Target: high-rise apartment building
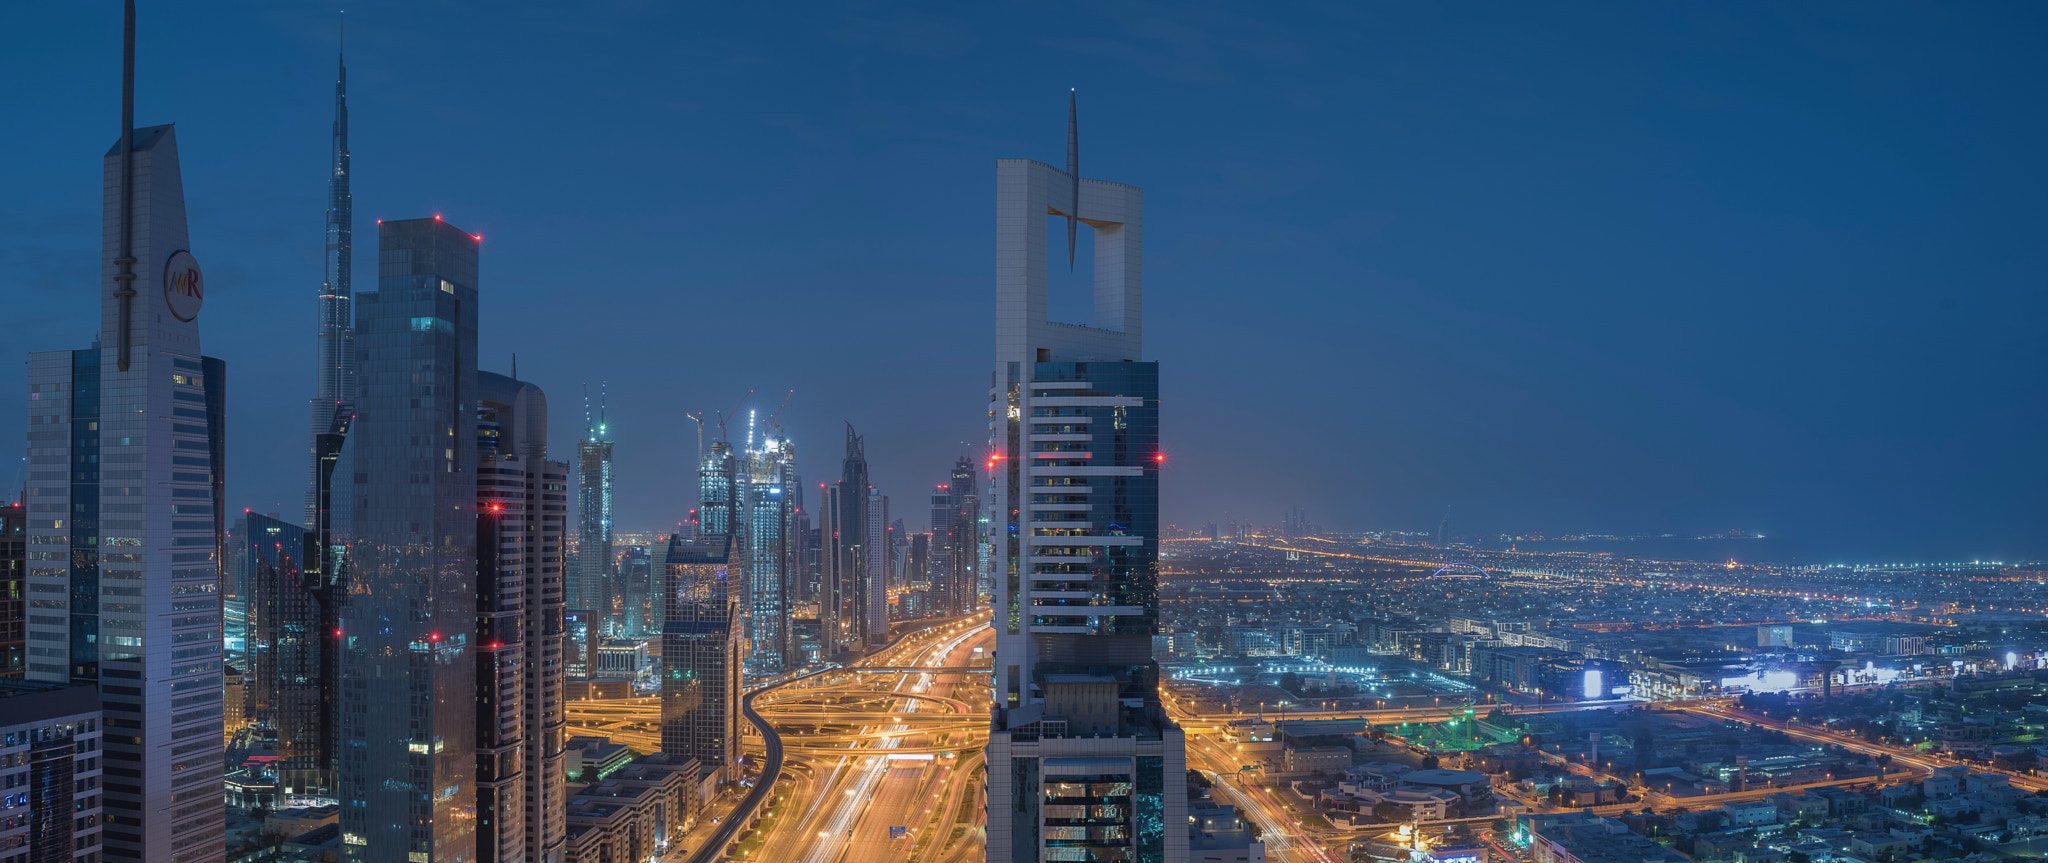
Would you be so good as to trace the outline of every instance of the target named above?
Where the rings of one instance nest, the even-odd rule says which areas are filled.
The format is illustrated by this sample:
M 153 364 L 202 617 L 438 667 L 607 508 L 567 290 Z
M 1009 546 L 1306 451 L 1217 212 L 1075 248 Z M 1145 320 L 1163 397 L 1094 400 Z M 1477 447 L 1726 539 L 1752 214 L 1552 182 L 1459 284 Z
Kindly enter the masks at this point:
M 479 239 L 438 218 L 380 222 L 378 290 L 357 297 L 358 415 L 346 442 L 341 475 L 353 479 L 348 545 L 348 601 L 341 624 L 345 642 L 341 721 L 340 789 L 342 848 L 345 859 L 391 863 L 437 863 L 477 859 L 476 654 L 471 650 L 477 618 L 477 324 Z
M 1157 622 L 1159 437 L 1157 364 L 1141 359 L 1142 192 L 1128 185 L 1080 178 L 1071 122 L 1068 170 L 1033 161 L 998 162 L 997 352 L 990 407 L 995 538 L 995 716 L 988 748 L 987 853 L 989 861 L 1183 861 L 1188 856 L 1184 740 L 1160 704 L 1151 641 Z M 1078 223 L 1094 231 L 1094 323 L 1088 326 L 1052 322 L 1047 316 L 1048 212 L 1065 218 Z
M 742 666 L 740 609 L 734 583 L 738 574 L 733 565 L 733 551 L 738 542 L 729 534 L 710 534 L 689 543 L 672 536 L 667 554 L 667 583 L 662 595 L 665 604 L 661 673 L 662 722 L 661 753 L 675 760 L 695 759 L 707 773 L 719 773 L 721 783 L 737 779 L 740 740 L 739 699 Z
M 17 679 L 23 676 L 25 668 L 26 563 L 27 559 L 26 542 L 27 509 L 22 501 L 0 505 L 0 679 Z
M 578 445 L 578 489 L 579 537 L 575 589 L 579 606 L 591 612 L 590 630 L 585 648 L 586 656 L 592 656 L 613 623 L 611 616 L 616 597 L 615 563 L 613 550 L 612 465 L 613 442 L 604 415 L 602 390 L 598 414 L 593 419 L 585 392 L 586 435 Z
M 535 385 L 503 375 L 479 371 L 477 410 L 478 613 L 476 637 L 477 806 L 478 860 L 559 863 L 565 856 L 565 687 L 564 572 L 569 464 L 547 459 L 547 405 L 544 393 Z
M 27 575 L 26 677 L 30 680 L 97 685 L 106 728 L 103 857 L 108 860 L 219 861 L 225 850 L 221 778 L 224 682 L 220 567 L 224 539 L 218 506 L 224 456 L 224 363 L 201 355 L 198 318 L 205 286 L 187 231 L 175 131 L 171 125 L 132 128 L 132 101 L 124 100 L 124 131 L 103 161 L 101 332 L 92 349 L 35 353 L 28 358 Z

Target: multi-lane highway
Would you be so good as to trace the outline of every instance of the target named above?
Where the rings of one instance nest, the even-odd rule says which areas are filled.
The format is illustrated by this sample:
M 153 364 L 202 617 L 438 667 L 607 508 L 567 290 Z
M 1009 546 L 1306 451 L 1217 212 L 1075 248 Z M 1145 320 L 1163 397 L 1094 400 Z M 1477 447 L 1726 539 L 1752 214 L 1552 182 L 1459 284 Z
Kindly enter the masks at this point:
M 749 858 L 780 863 L 893 863 L 899 861 L 958 863 L 981 859 L 979 767 L 988 724 L 988 680 L 985 675 L 950 673 L 855 673 L 861 667 L 958 669 L 985 663 L 994 638 L 980 617 L 915 634 L 853 668 L 822 674 L 777 690 L 756 704 L 784 742 L 792 790 L 768 827 L 764 844 Z

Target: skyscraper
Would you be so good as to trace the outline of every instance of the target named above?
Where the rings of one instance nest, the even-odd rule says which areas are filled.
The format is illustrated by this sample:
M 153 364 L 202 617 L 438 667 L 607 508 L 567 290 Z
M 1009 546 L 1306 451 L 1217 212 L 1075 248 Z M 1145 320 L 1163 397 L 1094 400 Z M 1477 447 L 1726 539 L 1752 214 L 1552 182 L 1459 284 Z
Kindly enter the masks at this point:
M 533 384 L 481 370 L 478 374 L 477 457 L 478 552 L 477 721 L 478 860 L 560 862 L 565 855 L 565 656 L 563 560 L 569 464 L 547 459 L 547 405 L 544 393 Z
M 278 742 L 278 778 L 287 794 L 326 796 L 332 794 L 334 743 L 333 677 L 328 662 L 328 634 L 336 620 L 325 606 L 325 594 L 309 583 L 303 560 L 312 547 L 303 528 L 266 515 L 246 514 L 241 556 L 250 593 L 248 628 L 245 641 L 247 716 L 275 729 Z
M 101 332 L 92 349 L 33 353 L 28 357 L 28 546 L 53 549 L 28 560 L 27 594 L 38 597 L 26 628 L 26 675 L 30 680 L 97 685 L 106 724 L 103 856 L 108 860 L 215 861 L 224 854 L 223 802 L 220 790 L 224 687 L 220 588 L 223 535 L 216 505 L 223 462 L 225 365 L 200 353 L 199 314 L 206 287 L 188 237 L 175 130 L 171 125 L 133 128 L 133 4 L 129 4 L 121 134 L 103 161 Z
M 820 512 L 820 616 L 822 648 L 828 656 L 851 650 L 864 651 L 871 642 L 887 639 L 886 596 L 874 583 L 886 572 L 886 566 L 877 566 L 869 536 L 883 536 L 882 526 L 875 524 L 869 510 L 874 503 L 864 452 L 864 439 L 849 425 L 840 481 L 821 487 Z M 875 613 L 879 602 L 882 614 Z
M 942 614 L 963 614 L 978 606 L 978 497 L 976 493 L 976 468 L 970 460 L 962 456 L 952 469 L 948 481 L 932 496 L 931 523 L 933 538 L 932 564 L 935 570 L 931 586 L 934 607 Z
M 721 440 L 713 443 L 703 456 L 698 474 L 700 508 L 697 537 L 704 538 L 720 535 L 735 535 L 739 530 L 738 510 L 740 505 L 738 461 L 730 442 Z
M 661 737 L 662 754 L 677 759 L 695 758 L 707 773 L 718 772 L 721 782 L 738 779 L 739 735 L 739 694 L 741 668 L 739 604 L 734 592 L 732 554 L 737 541 L 729 534 L 709 534 L 692 543 L 672 536 L 667 554 L 661 681 L 662 714 Z
M 323 519 L 323 508 L 332 504 L 321 495 L 323 460 L 320 437 L 330 433 L 351 411 L 356 395 L 356 363 L 352 309 L 352 209 L 345 60 L 338 50 L 325 229 L 324 279 L 318 297 L 318 320 L 316 362 L 316 393 L 310 404 L 310 434 L 313 440 L 310 480 L 305 505 L 305 527 L 313 530 Z
M 870 484 L 866 507 L 866 531 L 864 535 L 866 563 L 861 575 L 859 594 L 862 607 L 862 629 L 867 645 L 871 647 L 887 641 L 889 589 L 893 581 L 892 534 L 890 527 L 889 501 L 887 496 L 877 493 Z M 867 465 L 863 459 L 860 470 L 866 475 Z
M 476 656 L 471 649 L 477 618 L 477 316 L 479 239 L 437 218 L 380 222 L 378 290 L 358 298 L 358 415 L 343 457 L 354 483 L 348 543 L 349 597 L 340 628 L 346 638 L 341 719 L 340 799 L 344 857 L 354 860 L 406 863 L 475 860 L 477 839 L 476 733 Z
M 795 470 L 793 445 L 772 428 L 755 444 L 750 430 L 741 494 L 745 516 L 742 522 L 745 555 L 745 625 L 748 647 L 747 663 L 760 673 L 771 674 L 792 667 L 790 619 L 796 551 L 795 514 L 800 486 Z
M 25 669 L 25 641 L 24 634 L 26 607 L 25 591 L 27 510 L 25 503 L 19 501 L 0 506 L 0 679 L 17 679 L 23 677 Z
M 988 749 L 989 861 L 1147 860 L 1177 863 L 1187 858 L 1184 738 L 1161 707 L 1150 641 L 1157 624 L 1158 478 L 1158 364 L 1141 360 L 1142 192 L 1128 185 L 1080 178 L 1070 109 L 1069 163 L 1066 172 L 1032 160 L 998 162 L 997 351 L 989 414 L 997 452 L 991 458 L 996 548 L 995 717 Z M 1091 327 L 1052 322 L 1047 316 L 1048 212 L 1084 225 L 1094 234 L 1094 322 Z
M 603 392 L 601 388 L 599 412 L 593 420 L 585 395 L 586 436 L 578 445 L 579 540 L 575 589 L 580 607 L 592 612 L 586 647 L 587 661 L 594 660 L 594 650 L 607 633 L 615 593 L 612 508 L 612 439 L 604 415 Z

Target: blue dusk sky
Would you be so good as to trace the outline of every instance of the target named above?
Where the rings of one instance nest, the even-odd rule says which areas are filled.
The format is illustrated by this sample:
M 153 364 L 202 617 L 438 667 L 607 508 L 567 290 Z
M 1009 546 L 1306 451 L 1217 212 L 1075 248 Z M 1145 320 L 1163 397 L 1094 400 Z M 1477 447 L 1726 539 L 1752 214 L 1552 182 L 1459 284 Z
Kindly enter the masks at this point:
M 1432 529 L 1450 506 L 1454 534 L 1764 531 L 1810 560 L 2001 559 L 2048 555 L 2048 348 L 2048 111 L 2048 7 L 2031 3 L 1722 3 L 880 4 L 360 2 L 347 5 L 358 291 L 374 290 L 375 219 L 436 215 L 483 236 L 481 354 L 486 369 L 518 371 L 550 394 L 555 450 L 566 458 L 582 426 L 580 385 L 608 381 L 621 530 L 672 525 L 693 502 L 689 412 L 774 407 L 795 387 L 786 420 L 811 483 L 836 475 L 845 420 L 864 431 L 876 481 L 913 529 L 955 457 L 984 452 L 993 334 L 994 167 L 1000 157 L 1063 163 L 1068 89 L 1079 90 L 1083 174 L 1146 190 L 1146 353 L 1161 363 L 1167 521 L 1275 523 L 1292 506 L 1334 529 Z M 177 122 L 194 252 L 208 269 L 204 345 L 230 364 L 229 507 L 295 513 L 304 486 L 338 5 L 144 0 L 140 5 L 137 123 Z M 119 129 L 119 3 L 13 4 L 1 13 L 0 357 L 87 345 L 97 325 L 99 161 Z M 20 366 L 0 378 L 0 482 L 18 489 L 24 384 Z M 1062 318 L 1088 324 L 1087 282 L 1060 269 L 1053 306 Z

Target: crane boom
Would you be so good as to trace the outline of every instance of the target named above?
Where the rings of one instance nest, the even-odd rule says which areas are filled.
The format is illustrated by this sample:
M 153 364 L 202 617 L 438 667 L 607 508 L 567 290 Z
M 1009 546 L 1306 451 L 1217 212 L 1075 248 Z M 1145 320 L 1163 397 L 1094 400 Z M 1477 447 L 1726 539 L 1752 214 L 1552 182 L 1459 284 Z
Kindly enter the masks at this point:
M 795 389 L 791 388 L 786 395 L 784 400 L 771 417 L 767 424 L 770 429 L 779 429 L 779 421 L 787 408 L 794 395 Z
M 736 415 L 739 409 L 756 390 L 749 389 L 730 412 L 719 414 L 718 421 L 720 440 L 729 443 L 729 436 L 727 432 L 727 424 L 730 418 Z

